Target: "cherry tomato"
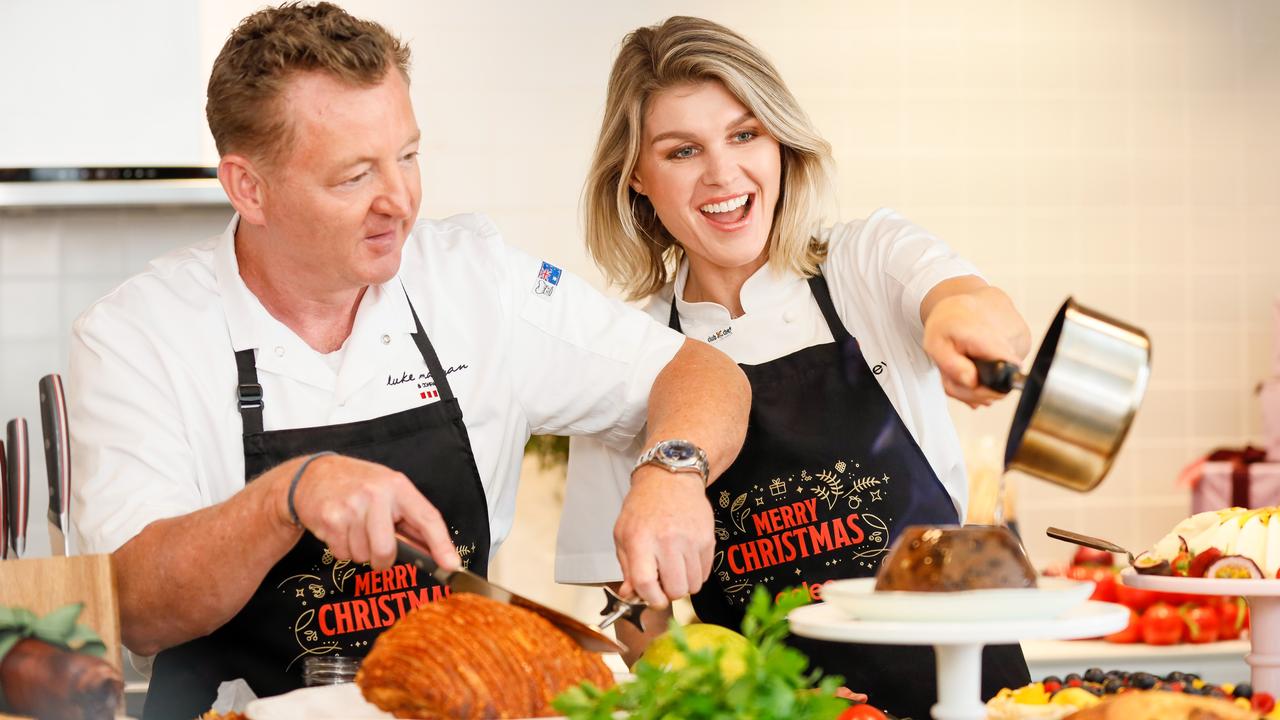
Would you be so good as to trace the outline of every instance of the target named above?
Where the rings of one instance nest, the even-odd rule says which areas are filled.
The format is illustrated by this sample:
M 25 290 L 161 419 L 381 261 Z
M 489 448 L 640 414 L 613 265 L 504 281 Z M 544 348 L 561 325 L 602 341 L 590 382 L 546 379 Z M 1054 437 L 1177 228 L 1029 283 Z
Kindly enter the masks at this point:
M 1105 602 L 1115 602 L 1117 598 L 1117 584 L 1115 571 L 1110 567 L 1095 567 L 1089 579 L 1095 583 L 1095 588 L 1089 599 Z
M 887 720 L 887 716 L 882 712 L 869 704 L 861 703 L 852 705 L 846 709 L 838 716 L 837 720 Z
M 1224 640 L 1238 639 L 1244 629 L 1247 612 L 1247 605 L 1242 597 L 1229 598 L 1218 604 L 1216 610 L 1219 617 L 1219 639 Z
M 1104 637 L 1104 641 L 1115 643 L 1135 643 L 1140 641 L 1142 636 L 1142 631 L 1141 618 L 1137 612 L 1129 608 L 1129 622 L 1125 629 Z
M 1276 702 L 1273 696 L 1268 693 L 1255 691 L 1252 698 L 1251 702 L 1253 710 L 1263 715 L 1267 715 L 1275 708 Z
M 1184 621 L 1176 609 L 1165 603 L 1156 603 L 1148 608 L 1142 615 L 1141 620 L 1143 641 L 1148 644 L 1155 645 L 1167 645 L 1176 644 L 1181 641 L 1185 625 Z
M 1117 602 L 1141 613 L 1154 603 L 1157 599 L 1157 592 L 1135 588 L 1119 582 L 1115 587 Z
M 1187 628 L 1186 636 L 1189 642 L 1197 644 L 1214 642 L 1218 640 L 1220 623 L 1218 613 L 1211 608 L 1200 606 L 1187 605 L 1180 610 Z

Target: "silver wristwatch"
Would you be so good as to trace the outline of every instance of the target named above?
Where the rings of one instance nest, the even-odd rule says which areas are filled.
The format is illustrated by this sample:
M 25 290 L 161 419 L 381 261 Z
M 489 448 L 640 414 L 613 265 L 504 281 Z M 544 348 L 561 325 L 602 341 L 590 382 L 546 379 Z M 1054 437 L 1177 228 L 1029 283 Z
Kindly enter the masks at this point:
M 674 439 L 661 441 L 641 454 L 633 468 L 632 473 L 644 465 L 653 464 L 664 468 L 673 473 L 698 473 L 705 487 L 708 483 L 709 467 L 705 452 L 689 441 Z

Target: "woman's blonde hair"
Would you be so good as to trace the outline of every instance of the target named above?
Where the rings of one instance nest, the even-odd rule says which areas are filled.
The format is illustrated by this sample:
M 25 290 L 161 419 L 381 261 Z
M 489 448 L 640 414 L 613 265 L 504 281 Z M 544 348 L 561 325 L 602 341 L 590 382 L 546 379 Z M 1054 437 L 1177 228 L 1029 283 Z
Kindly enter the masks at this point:
M 684 251 L 658 218 L 648 198 L 631 189 L 629 182 L 639 157 L 644 113 L 649 98 L 664 90 L 688 83 L 716 80 L 747 107 L 781 146 L 780 197 L 768 241 L 769 261 L 775 269 L 790 269 L 807 276 L 815 274 L 826 250 L 815 238 L 825 201 L 830 195 L 831 146 L 822 139 L 769 60 L 741 36 L 716 23 L 699 18 L 675 16 L 658 25 L 638 29 L 626 36 L 611 72 L 601 130 L 584 190 L 584 219 L 588 251 L 609 280 L 633 300 L 653 294 L 670 281 Z

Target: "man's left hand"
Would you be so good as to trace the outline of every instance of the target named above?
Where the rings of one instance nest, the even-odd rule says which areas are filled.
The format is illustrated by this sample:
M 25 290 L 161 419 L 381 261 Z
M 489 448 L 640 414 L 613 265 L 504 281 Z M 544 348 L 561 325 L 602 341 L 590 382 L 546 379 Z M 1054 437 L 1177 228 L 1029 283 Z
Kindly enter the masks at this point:
M 636 594 L 652 608 L 666 608 L 671 601 L 697 592 L 711 571 L 714 552 L 714 518 L 701 478 L 695 473 L 673 473 L 657 466 L 642 466 L 634 472 L 631 486 L 614 529 L 614 539 L 624 579 L 621 595 Z

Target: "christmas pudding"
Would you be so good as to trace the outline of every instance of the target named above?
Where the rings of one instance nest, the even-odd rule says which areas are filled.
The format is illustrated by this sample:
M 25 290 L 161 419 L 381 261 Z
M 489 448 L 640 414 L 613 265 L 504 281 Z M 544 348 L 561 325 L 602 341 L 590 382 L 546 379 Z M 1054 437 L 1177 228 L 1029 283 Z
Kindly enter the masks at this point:
M 894 543 L 877 576 L 875 587 L 877 591 L 942 592 L 986 589 L 1031 588 L 1036 586 L 1036 575 L 1019 540 L 1007 528 L 994 526 L 912 526 L 905 529 Z

